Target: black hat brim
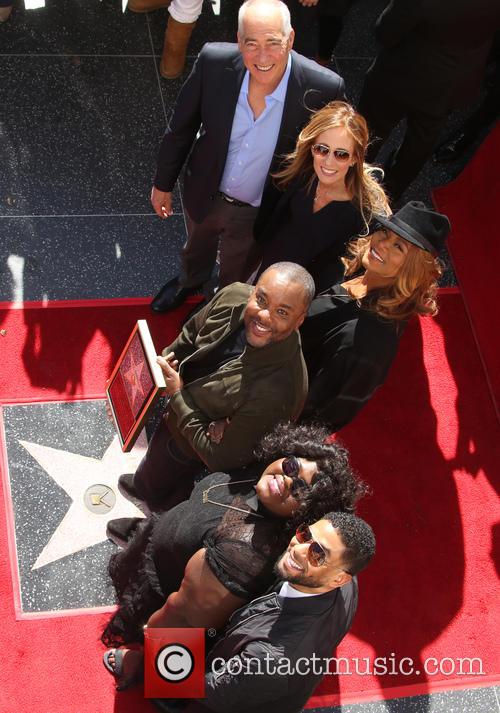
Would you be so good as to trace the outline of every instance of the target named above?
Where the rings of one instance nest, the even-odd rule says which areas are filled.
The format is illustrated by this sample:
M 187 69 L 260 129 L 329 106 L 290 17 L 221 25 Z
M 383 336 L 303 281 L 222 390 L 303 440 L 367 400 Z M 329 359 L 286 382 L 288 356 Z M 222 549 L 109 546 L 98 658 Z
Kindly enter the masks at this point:
M 436 250 L 432 244 L 408 225 L 402 221 L 398 220 L 395 215 L 388 217 L 378 215 L 374 216 L 375 221 L 403 238 L 409 242 L 424 250 L 433 254 L 436 254 Z

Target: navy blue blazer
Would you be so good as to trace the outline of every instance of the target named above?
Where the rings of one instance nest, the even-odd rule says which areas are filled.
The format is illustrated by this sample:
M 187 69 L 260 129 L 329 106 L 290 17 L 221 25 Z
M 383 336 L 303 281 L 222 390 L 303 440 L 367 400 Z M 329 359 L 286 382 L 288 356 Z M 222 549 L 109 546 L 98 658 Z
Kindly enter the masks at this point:
M 172 191 L 186 160 L 183 199 L 187 212 L 196 223 L 200 223 L 206 216 L 219 187 L 226 159 L 234 114 L 245 69 L 237 44 L 223 43 L 209 43 L 204 45 L 188 78 L 179 92 L 170 123 L 161 143 L 154 186 L 163 191 Z M 282 157 L 293 150 L 297 136 L 313 112 L 335 99 L 344 99 L 344 82 L 337 74 L 292 51 L 292 63 L 280 130 L 270 171 L 276 170 Z M 254 233 L 259 233 L 280 195 L 268 175 Z

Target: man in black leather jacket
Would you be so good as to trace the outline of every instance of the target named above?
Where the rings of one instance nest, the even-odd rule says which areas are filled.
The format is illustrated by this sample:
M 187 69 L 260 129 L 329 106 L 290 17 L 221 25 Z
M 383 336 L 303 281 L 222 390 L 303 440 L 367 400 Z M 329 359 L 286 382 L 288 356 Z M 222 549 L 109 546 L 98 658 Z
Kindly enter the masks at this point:
M 375 538 L 370 526 L 355 515 L 347 513 L 328 513 L 319 521 L 309 526 L 301 526 L 276 565 L 276 572 L 280 579 L 272 592 L 256 599 L 233 614 L 223 635 L 210 652 L 206 665 L 206 698 L 179 708 L 180 702 L 154 701 L 158 708 L 164 711 L 182 710 L 186 713 L 223 712 L 255 713 L 272 709 L 273 713 L 299 713 L 328 669 L 328 660 L 335 655 L 334 650 L 349 630 L 357 607 L 358 591 L 356 574 L 369 564 L 375 550 Z

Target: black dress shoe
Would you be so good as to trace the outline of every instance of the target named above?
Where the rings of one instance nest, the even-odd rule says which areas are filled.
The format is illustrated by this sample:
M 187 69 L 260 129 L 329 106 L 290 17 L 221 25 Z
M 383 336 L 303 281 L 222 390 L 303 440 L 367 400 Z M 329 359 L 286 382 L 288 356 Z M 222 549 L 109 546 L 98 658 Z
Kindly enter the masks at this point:
M 123 496 L 139 508 L 149 514 L 149 512 L 142 496 L 138 493 L 133 484 L 134 476 L 131 472 L 120 476 L 118 480 L 118 489 Z
M 119 518 L 108 521 L 106 529 L 106 534 L 109 539 L 121 546 L 125 546 L 134 533 L 137 527 L 144 518 Z
M 182 305 L 188 296 L 199 292 L 201 285 L 190 287 L 180 287 L 178 275 L 164 285 L 152 301 L 150 306 L 152 311 L 160 313 L 174 309 Z

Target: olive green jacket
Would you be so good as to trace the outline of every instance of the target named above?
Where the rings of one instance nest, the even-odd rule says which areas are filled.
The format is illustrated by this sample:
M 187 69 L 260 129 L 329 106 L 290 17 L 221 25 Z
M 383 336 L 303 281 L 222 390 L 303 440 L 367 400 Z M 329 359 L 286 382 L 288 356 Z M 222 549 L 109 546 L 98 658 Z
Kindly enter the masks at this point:
M 181 449 L 187 454 L 201 459 L 213 471 L 229 469 L 251 462 L 256 443 L 280 421 L 296 420 L 300 414 L 307 394 L 308 380 L 298 332 L 294 332 L 283 341 L 258 348 L 247 346 L 239 357 L 230 361 L 215 372 L 186 385 L 171 397 L 165 417 L 170 431 Z M 228 335 L 242 324 L 244 311 L 253 287 L 242 283 L 235 283 L 218 292 L 212 300 L 186 323 L 176 340 L 163 351 L 164 356 L 172 350 L 179 362 L 179 372 L 182 378 L 184 365 L 189 361 L 200 361 Z M 230 419 L 221 442 L 213 444 L 206 434 L 209 422 L 225 418 Z

